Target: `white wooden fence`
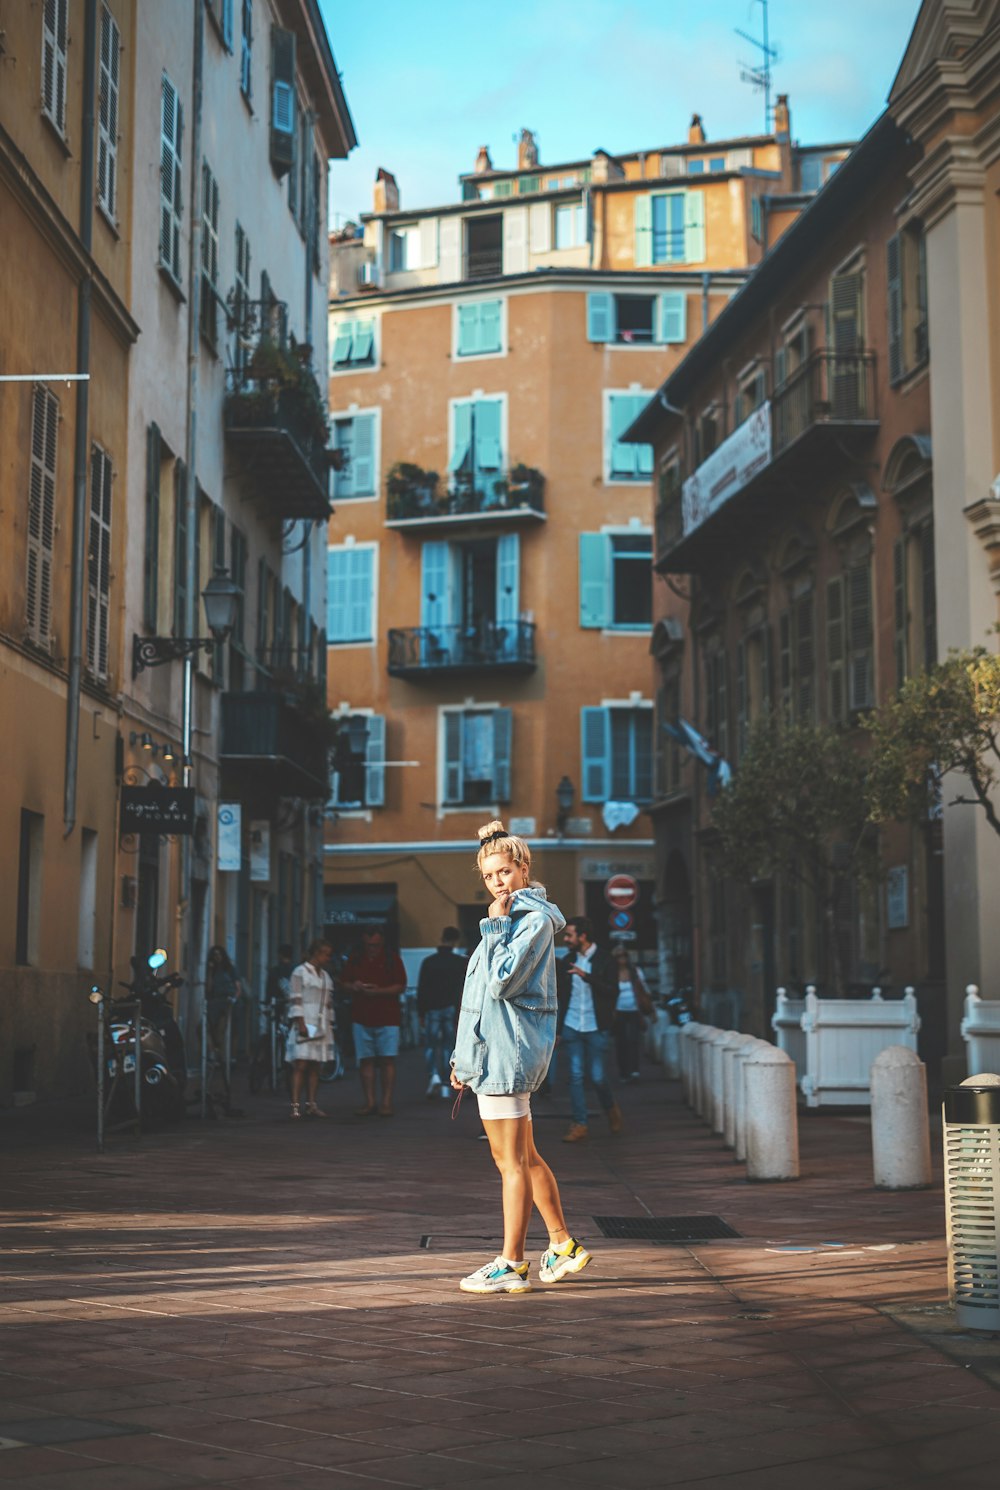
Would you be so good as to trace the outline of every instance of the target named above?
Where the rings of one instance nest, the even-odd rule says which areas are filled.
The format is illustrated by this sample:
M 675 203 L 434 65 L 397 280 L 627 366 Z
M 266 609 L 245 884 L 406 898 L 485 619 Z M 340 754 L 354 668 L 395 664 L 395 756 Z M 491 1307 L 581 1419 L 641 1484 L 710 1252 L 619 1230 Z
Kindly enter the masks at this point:
M 967 1075 L 971 1076 L 987 1073 L 1000 1072 L 1000 1001 L 981 999 L 977 986 L 968 984 L 960 1030 L 966 1045 Z
M 814 992 L 807 993 L 801 1023 L 806 1045 L 805 1071 L 799 1082 L 808 1106 L 870 1105 L 870 1070 L 875 1059 L 887 1046 L 900 1045 L 915 1051 L 920 1024 L 915 994 L 909 990 L 901 1000 L 884 1000 L 878 990 L 868 999 L 820 999 Z
M 784 988 L 778 988 L 777 993 L 776 1011 L 772 1017 L 771 1024 L 776 1034 L 777 1047 L 786 1053 L 795 1064 L 800 1079 L 806 1068 L 806 1038 L 802 1028 L 802 1018 L 805 1012 L 805 999 L 790 997 Z

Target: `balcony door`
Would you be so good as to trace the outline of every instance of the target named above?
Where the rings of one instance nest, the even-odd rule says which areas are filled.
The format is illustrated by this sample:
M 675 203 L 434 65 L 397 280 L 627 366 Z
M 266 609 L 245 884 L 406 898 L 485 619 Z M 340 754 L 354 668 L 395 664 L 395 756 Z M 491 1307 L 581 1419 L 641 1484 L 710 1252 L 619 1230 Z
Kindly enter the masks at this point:
M 864 417 L 864 286 L 864 276 L 860 268 L 836 274 L 831 278 L 829 308 L 829 346 L 833 355 L 830 363 L 828 393 L 831 418 L 848 421 Z
M 422 626 L 425 636 L 424 646 L 447 651 L 456 663 L 472 651 L 494 661 L 508 649 L 516 649 L 517 622 L 519 617 L 519 534 L 513 533 L 462 542 L 427 541 L 422 547 Z

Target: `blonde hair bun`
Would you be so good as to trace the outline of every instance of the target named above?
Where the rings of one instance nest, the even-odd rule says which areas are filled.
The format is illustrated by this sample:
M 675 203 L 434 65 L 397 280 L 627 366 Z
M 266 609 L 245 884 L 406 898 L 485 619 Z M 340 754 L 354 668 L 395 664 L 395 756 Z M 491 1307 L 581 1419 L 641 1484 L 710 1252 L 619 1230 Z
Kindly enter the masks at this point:
M 494 820 L 478 828 L 478 837 L 481 843 L 486 838 L 496 834 L 506 834 L 507 831 L 502 821 L 498 820 Z

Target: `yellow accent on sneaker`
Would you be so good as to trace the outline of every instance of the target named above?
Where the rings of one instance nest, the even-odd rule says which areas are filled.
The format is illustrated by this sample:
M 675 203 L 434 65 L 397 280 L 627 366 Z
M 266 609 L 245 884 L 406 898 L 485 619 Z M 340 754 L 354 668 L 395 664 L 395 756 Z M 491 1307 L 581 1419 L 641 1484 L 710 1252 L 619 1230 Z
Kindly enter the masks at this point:
M 556 1282 L 569 1275 L 581 1272 L 592 1259 L 592 1255 L 574 1238 L 570 1238 L 569 1242 L 558 1247 L 548 1249 L 543 1255 L 539 1264 L 539 1279 L 544 1282 Z

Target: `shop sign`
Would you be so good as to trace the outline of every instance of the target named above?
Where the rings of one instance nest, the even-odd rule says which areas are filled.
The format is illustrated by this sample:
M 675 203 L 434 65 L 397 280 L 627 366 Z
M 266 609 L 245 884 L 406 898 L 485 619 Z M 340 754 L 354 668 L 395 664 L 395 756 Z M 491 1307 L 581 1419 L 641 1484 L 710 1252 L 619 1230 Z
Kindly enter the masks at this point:
M 123 834 L 134 833 L 191 835 L 194 831 L 195 809 L 195 792 L 193 788 L 167 788 L 152 783 L 144 786 L 123 786 L 121 790 L 121 830 Z
M 220 872 L 238 872 L 241 867 L 241 803 L 219 803 L 217 809 L 217 867 Z

